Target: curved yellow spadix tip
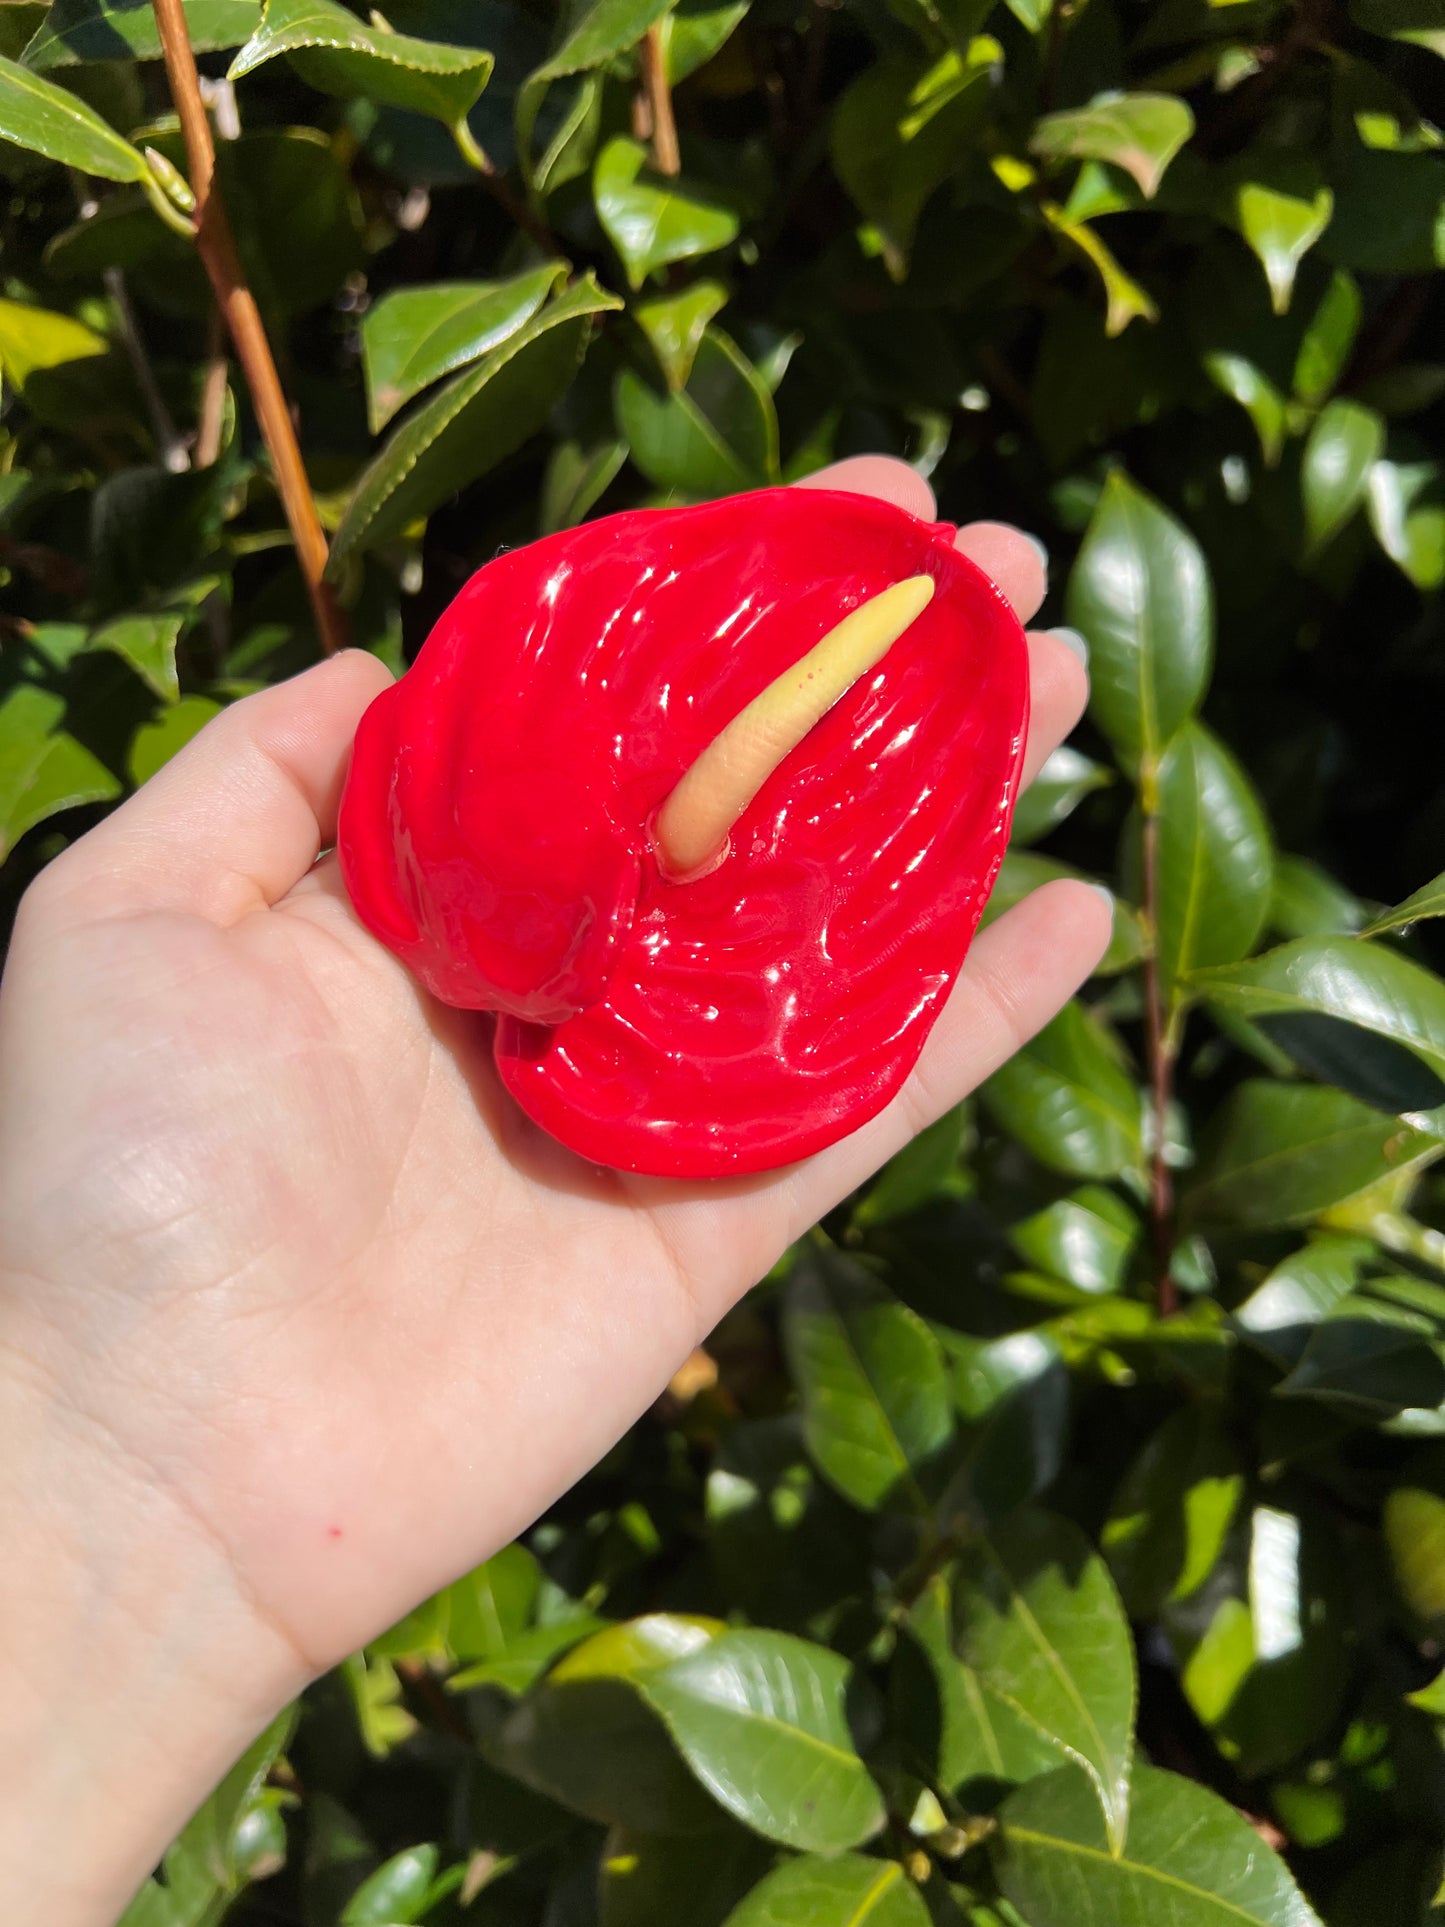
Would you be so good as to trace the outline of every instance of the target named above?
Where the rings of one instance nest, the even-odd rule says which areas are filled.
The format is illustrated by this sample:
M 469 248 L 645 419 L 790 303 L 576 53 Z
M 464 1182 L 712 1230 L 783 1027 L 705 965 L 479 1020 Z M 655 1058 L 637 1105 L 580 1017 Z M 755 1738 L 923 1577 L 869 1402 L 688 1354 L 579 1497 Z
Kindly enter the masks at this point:
M 929 604 L 936 588 L 933 576 L 923 574 L 899 581 L 855 609 L 806 654 L 742 709 L 687 770 L 658 813 L 653 832 L 663 872 L 682 880 L 708 867 L 724 848 L 733 825 L 775 769 L 837 701 L 862 676 L 870 671 Z

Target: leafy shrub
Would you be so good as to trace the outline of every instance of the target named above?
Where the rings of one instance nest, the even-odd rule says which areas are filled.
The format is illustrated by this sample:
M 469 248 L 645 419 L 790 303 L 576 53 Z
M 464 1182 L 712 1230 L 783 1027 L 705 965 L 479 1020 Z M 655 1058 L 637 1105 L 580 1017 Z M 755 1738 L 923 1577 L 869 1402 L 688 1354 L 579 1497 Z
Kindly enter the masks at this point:
M 1436 125 L 1445 12 L 1432 0 L 650 0 L 390 0 L 388 26 L 309 0 L 186 0 L 217 110 L 222 187 L 292 400 L 353 636 L 399 667 L 468 573 L 502 546 L 622 505 L 753 488 L 864 448 L 906 455 L 955 519 L 998 516 L 1044 531 L 1055 554 L 1053 617 L 1092 645 L 1091 718 L 1025 799 L 995 904 L 1068 870 L 1119 886 L 1114 940 L 1098 976 L 1038 1040 L 850 1200 L 729 1318 L 655 1411 L 537 1527 L 318 1685 L 200 1811 L 126 1924 L 467 1922 L 565 1927 L 1168 1926 L 1397 1927 L 1440 1917 L 1445 1499 L 1445 986 L 1437 975 L 1443 833 L 1441 304 L 1445 155 Z M 227 701 L 308 661 L 316 640 L 246 395 L 227 375 L 174 173 L 183 160 L 148 9 L 120 0 L 0 8 L 4 221 L 0 811 L 7 895 Z

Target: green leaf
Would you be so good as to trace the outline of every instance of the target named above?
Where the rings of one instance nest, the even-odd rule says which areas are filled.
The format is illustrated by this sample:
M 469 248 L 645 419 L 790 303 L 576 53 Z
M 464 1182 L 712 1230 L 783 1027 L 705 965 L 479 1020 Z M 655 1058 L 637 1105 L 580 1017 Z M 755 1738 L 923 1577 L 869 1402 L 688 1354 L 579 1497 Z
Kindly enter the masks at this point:
M 958 1194 L 966 1183 L 959 1167 L 967 1120 L 966 1107 L 959 1105 L 926 1127 L 885 1166 L 853 1213 L 853 1224 L 860 1229 L 885 1224 L 914 1210 L 934 1198 Z
M 567 275 L 564 263 L 550 262 L 502 281 L 477 281 L 401 287 L 386 294 L 368 310 L 361 323 L 362 354 L 367 386 L 369 426 L 377 434 L 403 404 L 433 382 L 496 349 L 527 323 Z
M 1074 1001 L 980 1088 L 982 1100 L 996 1123 L 1048 1167 L 1079 1176 L 1112 1176 L 1137 1166 L 1140 1158 L 1140 1098 L 1116 1043 L 1083 1006 Z
M 421 1919 L 436 1871 L 438 1852 L 436 1845 L 426 1844 L 403 1850 L 385 1862 L 355 1890 L 340 1916 L 339 1927 L 401 1927 Z
M 1289 1368 L 1298 1362 L 1312 1330 L 1354 1289 L 1362 1268 L 1376 1249 L 1368 1239 L 1323 1233 L 1280 1262 L 1234 1313 L 1234 1323 L 1269 1357 Z
M 622 306 L 588 274 L 521 328 L 501 347 L 453 380 L 404 422 L 365 470 L 353 490 L 331 546 L 331 567 L 336 568 L 354 551 L 382 546 L 519 447 L 539 428 L 572 379 L 583 352 L 590 316 Z
M 465 118 L 487 84 L 495 62 L 491 53 L 473 47 L 442 45 L 391 31 L 379 23 L 368 27 L 336 0 L 267 0 L 262 21 L 230 66 L 229 77 L 234 81 L 284 53 L 308 85 L 342 98 L 361 95 L 381 104 L 429 116 L 451 129 L 465 154 L 472 145 Z
M 1110 770 L 1065 743 L 1052 752 L 1029 787 L 1018 800 L 1011 828 L 1011 840 L 1014 845 L 1028 845 L 1041 839 L 1072 814 L 1086 796 L 1114 781 Z
M 163 700 L 174 701 L 180 696 L 176 664 L 176 645 L 186 621 L 185 613 L 169 612 L 155 616 L 136 615 L 116 618 L 90 634 L 87 644 L 89 650 L 105 650 L 120 656 Z
M 1103 1813 L 1108 1839 L 1115 1853 L 1122 1847 L 1128 1824 L 1136 1685 L 1133 1645 L 1123 1608 L 1102 1559 L 1072 1523 L 1043 1513 L 1019 1513 L 1007 1525 L 964 1553 L 955 1595 L 956 1631 L 960 1657 L 976 1672 L 983 1686 L 1085 1769 Z
M 1240 355 L 1216 352 L 1204 356 L 1204 367 L 1217 388 L 1240 404 L 1247 412 L 1254 426 L 1266 466 L 1273 468 L 1278 463 L 1289 423 L 1287 400 L 1257 366 Z
M 654 171 L 642 143 L 617 135 L 599 153 L 593 172 L 593 192 L 598 218 L 623 263 L 631 288 L 640 290 L 649 273 L 672 262 L 716 251 L 736 238 L 740 224 L 737 211 L 709 189 Z
M 724 1927 L 734 1907 L 766 1872 L 775 1857 L 767 1843 L 738 1827 L 722 1827 L 706 1836 L 651 1836 L 615 1829 L 606 1842 L 599 1876 L 597 1927 L 665 1927 L 675 1915 L 679 1895 L 686 1893 L 689 1927 Z
M 147 181 L 150 172 L 141 153 L 114 131 L 104 118 L 75 94 L 46 80 L 10 59 L 0 58 L 0 138 L 90 175 L 117 181 Z
M 161 58 L 160 38 L 152 7 L 129 0 L 55 0 L 23 53 L 24 65 L 38 71 L 76 63 L 131 59 L 145 60 Z M 185 0 L 184 10 L 189 39 L 195 53 L 213 52 L 239 45 L 256 29 L 260 0 Z
M 1359 1073 L 1365 1083 L 1355 1094 L 1398 1111 L 1430 1110 L 1445 1100 L 1445 982 L 1391 948 L 1352 936 L 1296 939 L 1246 963 L 1198 973 L 1193 986 L 1212 1003 L 1261 1023 L 1291 1054 L 1350 1088 L 1349 1035 L 1335 1038 L 1322 1026 L 1280 1028 L 1275 1020 L 1285 1013 L 1337 1020 L 1403 1048 L 1430 1068 L 1423 1076 L 1413 1075 L 1408 1061 L 1395 1068 L 1392 1054 L 1362 1057 Z M 1331 1053 L 1322 1063 L 1317 1054 L 1326 1049 Z M 1395 1094 L 1404 1101 L 1387 1102 Z
M 635 304 L 631 312 L 652 346 L 670 390 L 685 389 L 707 326 L 729 299 L 722 284 L 702 279 L 676 294 L 660 296 Z
M 884 1800 L 860 1758 L 849 1724 L 852 1670 L 844 1658 L 828 1649 L 780 1632 L 732 1630 L 642 1682 L 642 1691 L 662 1716 L 693 1772 L 723 1808 L 764 1836 L 804 1851 L 835 1853 L 867 1839 L 884 1822 Z
M 187 696 L 165 708 L 156 719 L 137 730 L 127 756 L 127 772 L 132 783 L 138 786 L 146 781 L 203 728 L 205 724 L 221 711 L 222 705 L 209 698 L 198 696 Z
M 620 439 L 605 438 L 587 447 L 575 440 L 558 441 L 549 457 L 541 493 L 540 530 L 547 535 L 578 524 L 587 516 L 627 462 L 628 445 Z
M 1055 858 L 1026 849 L 1011 848 L 1006 852 L 981 922 L 986 925 L 1047 881 L 1069 877 L 1092 881 L 1074 867 Z M 1138 962 L 1147 948 L 1139 912 L 1113 892 L 1113 926 L 1109 945 L 1096 968 L 1095 975 L 1114 975 Z
M 924 68 L 911 59 L 889 58 L 864 69 L 843 94 L 833 112 L 830 145 L 833 167 L 840 181 L 874 231 L 888 271 L 896 281 L 903 278 L 922 211 L 932 194 L 958 170 L 973 145 L 988 101 L 988 76 L 998 55 L 997 43 L 985 38 L 972 42 L 964 52 L 953 48 Z
M 1189 1598 L 1212 1573 L 1221 1556 L 1244 1494 L 1243 1469 L 1238 1451 L 1213 1409 L 1198 1406 L 1176 1411 L 1148 1441 L 1117 1490 L 1101 1535 L 1102 1549 L 1131 1618 L 1155 1620 L 1167 1602 Z
M 1002 1889 L 1032 1927 L 1119 1927 L 1167 1922 L 1179 1927 L 1321 1927 L 1281 1859 L 1263 1843 L 1258 1833 L 1218 1796 L 1191 1781 L 1141 1765 L 1135 1771 L 1128 1840 L 1121 1853 L 1111 1849 L 1086 1777 L 1072 1767 L 1031 1783 L 1011 1796 L 1000 1814 L 1001 1830 L 993 1853 Z
M 111 801 L 120 794 L 121 784 L 96 757 L 59 726 L 66 710 L 61 697 L 23 683 L 0 702 L 0 856 L 6 855 L 24 833 L 57 812 L 82 804 Z
M 1224 1107 L 1202 1147 L 1200 1166 L 1184 1200 L 1188 1218 L 1196 1223 L 1268 1226 L 1303 1224 L 1385 1178 L 1432 1162 L 1445 1148 L 1436 1136 L 1411 1128 L 1335 1089 L 1254 1079 L 1241 1086 Z
M 1379 459 L 1369 472 L 1367 505 L 1372 528 L 1382 549 L 1420 590 L 1429 592 L 1445 581 L 1445 469 L 1435 462 L 1404 464 Z
M 662 33 L 664 56 L 669 82 L 675 87 L 718 53 L 748 12 L 752 0 L 683 0 L 663 18 Z
M 1413 43 L 1445 58 L 1445 9 L 1438 0 L 1351 0 L 1350 14 L 1357 25 L 1369 32 Z
M 1263 929 L 1271 900 L 1273 852 L 1268 828 L 1251 783 L 1227 750 L 1201 723 L 1189 723 L 1172 740 L 1158 768 L 1156 955 L 1166 998 L 1171 1007 L 1181 998 L 1181 980 L 1206 965 L 1230 963 L 1248 953 Z
M 709 326 L 698 349 L 687 387 L 678 393 L 659 389 L 628 368 L 617 379 L 614 401 L 618 424 L 638 468 L 658 487 L 702 498 L 766 486 L 778 476 L 778 425 L 773 400 L 758 372 L 724 331 Z
M 1417 921 L 1445 916 L 1445 873 L 1441 873 L 1394 908 L 1383 913 L 1369 924 L 1361 934 L 1370 937 L 1390 931 L 1407 928 Z
M 1105 161 L 1122 169 L 1134 179 L 1147 199 L 1155 195 L 1168 165 L 1194 131 L 1194 116 L 1185 102 L 1171 95 L 1144 93 L 1104 93 L 1082 108 L 1044 115 L 1036 124 L 1030 139 L 1031 151 L 1050 162 L 1068 159 Z
M 1285 937 L 1315 936 L 1358 932 L 1366 914 L 1358 899 L 1319 865 L 1298 857 L 1277 852 L 1268 926 Z
M 1445 1362 L 1433 1340 L 1437 1329 L 1431 1319 L 1363 1293 L 1347 1293 L 1312 1330 L 1297 1364 L 1277 1390 L 1284 1395 L 1323 1397 L 1346 1408 L 1363 1408 L 1370 1416 L 1387 1417 L 1410 1407 L 1433 1408 L 1445 1400 Z
M 1170 514 L 1117 470 L 1105 485 L 1069 582 L 1068 619 L 1089 640 L 1093 714 L 1109 738 L 1125 753 L 1152 763 L 1196 707 L 1208 683 L 1212 653 L 1213 611 L 1208 569 L 1196 542 Z
M 1288 312 L 1299 264 L 1329 226 L 1335 203 L 1331 189 L 1319 184 L 1307 165 L 1297 168 L 1288 164 L 1269 168 L 1267 178 L 1242 181 L 1235 191 L 1234 214 L 1240 233 L 1263 265 L 1275 314 Z
M 0 299 L 0 368 L 7 382 L 22 391 L 33 374 L 107 353 L 108 345 L 104 337 L 71 316 L 23 303 Z
M 1046 220 L 1088 258 L 1098 273 L 1106 294 L 1105 335 L 1111 339 L 1122 333 L 1133 319 L 1158 320 L 1158 307 L 1146 291 L 1126 272 L 1093 227 L 1084 222 L 1071 220 L 1046 203 L 1043 209 Z
M 1385 424 L 1374 411 L 1346 398 L 1331 401 L 1317 418 L 1305 446 L 1302 469 L 1302 488 L 1308 544 L 1315 551 L 1327 544 L 1351 518 L 1364 499 L 1370 471 L 1384 449 Z
M 1381 1524 L 1399 1590 L 1412 1611 L 1427 1622 L 1445 1619 L 1445 1499 L 1432 1490 L 1406 1483 L 1390 1492 L 1385 1502 Z
M 809 1252 L 787 1282 L 783 1332 L 790 1370 L 802 1400 L 804 1431 L 810 1455 L 833 1485 L 856 1504 L 874 1510 L 890 1499 L 922 1505 L 918 1473 L 951 1437 L 953 1422 L 947 1370 L 939 1344 L 923 1320 L 857 1266 L 831 1252 Z
M 725 1927 L 928 1927 L 931 1915 L 899 1862 L 849 1854 L 832 1860 L 811 1855 L 787 1862 L 773 1871 L 729 1916 Z
M 577 17 L 562 45 L 531 78 L 557 78 L 596 67 L 631 49 L 644 37 L 649 27 L 668 13 L 675 0 L 597 0 Z
M 1120 1290 L 1128 1260 L 1138 1238 L 1139 1224 L 1135 1211 L 1114 1192 L 1091 1184 L 1011 1227 L 1008 1238 L 1029 1265 L 1063 1279 L 1082 1291 L 1108 1293 Z
M 1333 390 L 1346 365 L 1357 336 L 1362 313 L 1362 301 L 1358 285 L 1349 273 L 1336 269 L 1300 341 L 1295 360 L 1293 379 L 1294 395 L 1312 406 L 1323 402 Z

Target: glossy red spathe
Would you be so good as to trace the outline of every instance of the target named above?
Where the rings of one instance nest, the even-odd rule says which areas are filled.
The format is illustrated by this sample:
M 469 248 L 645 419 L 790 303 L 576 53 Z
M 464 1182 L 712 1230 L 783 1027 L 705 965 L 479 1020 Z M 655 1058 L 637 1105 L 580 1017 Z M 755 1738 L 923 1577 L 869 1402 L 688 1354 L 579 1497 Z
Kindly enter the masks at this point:
M 780 488 L 700 507 L 625 513 L 544 540 L 487 564 L 448 608 L 410 671 L 364 715 L 343 798 L 338 841 L 344 877 L 361 920 L 445 1003 L 498 1012 L 493 1049 L 503 1082 L 530 1117 L 586 1159 L 625 1170 L 683 1177 L 725 1176 L 778 1166 L 830 1144 L 880 1110 L 908 1074 L 959 970 L 1005 848 L 1028 721 L 1028 659 L 1022 629 L 1001 592 L 951 545 L 954 531 L 867 496 Z M 923 572 L 938 585 L 929 607 L 775 770 L 733 829 L 725 859 L 695 881 L 670 882 L 660 874 L 648 825 L 681 776 L 738 711 L 854 608 L 900 579 Z

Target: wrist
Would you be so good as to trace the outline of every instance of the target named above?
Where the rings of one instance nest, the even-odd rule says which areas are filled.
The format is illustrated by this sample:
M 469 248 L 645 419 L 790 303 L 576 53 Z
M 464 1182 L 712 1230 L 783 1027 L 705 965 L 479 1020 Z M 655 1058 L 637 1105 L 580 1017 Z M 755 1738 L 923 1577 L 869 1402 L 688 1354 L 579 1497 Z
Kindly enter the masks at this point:
M 7 1575 L 0 1594 L 0 1886 L 0 1918 L 16 1927 L 109 1927 L 191 1812 L 254 1736 L 306 1682 L 305 1668 L 294 1648 L 253 1610 L 226 1555 L 154 1472 L 81 1411 L 8 1320 L 0 1376 L 0 1556 Z M 73 1851 L 76 1824 L 85 1826 L 85 1853 Z

